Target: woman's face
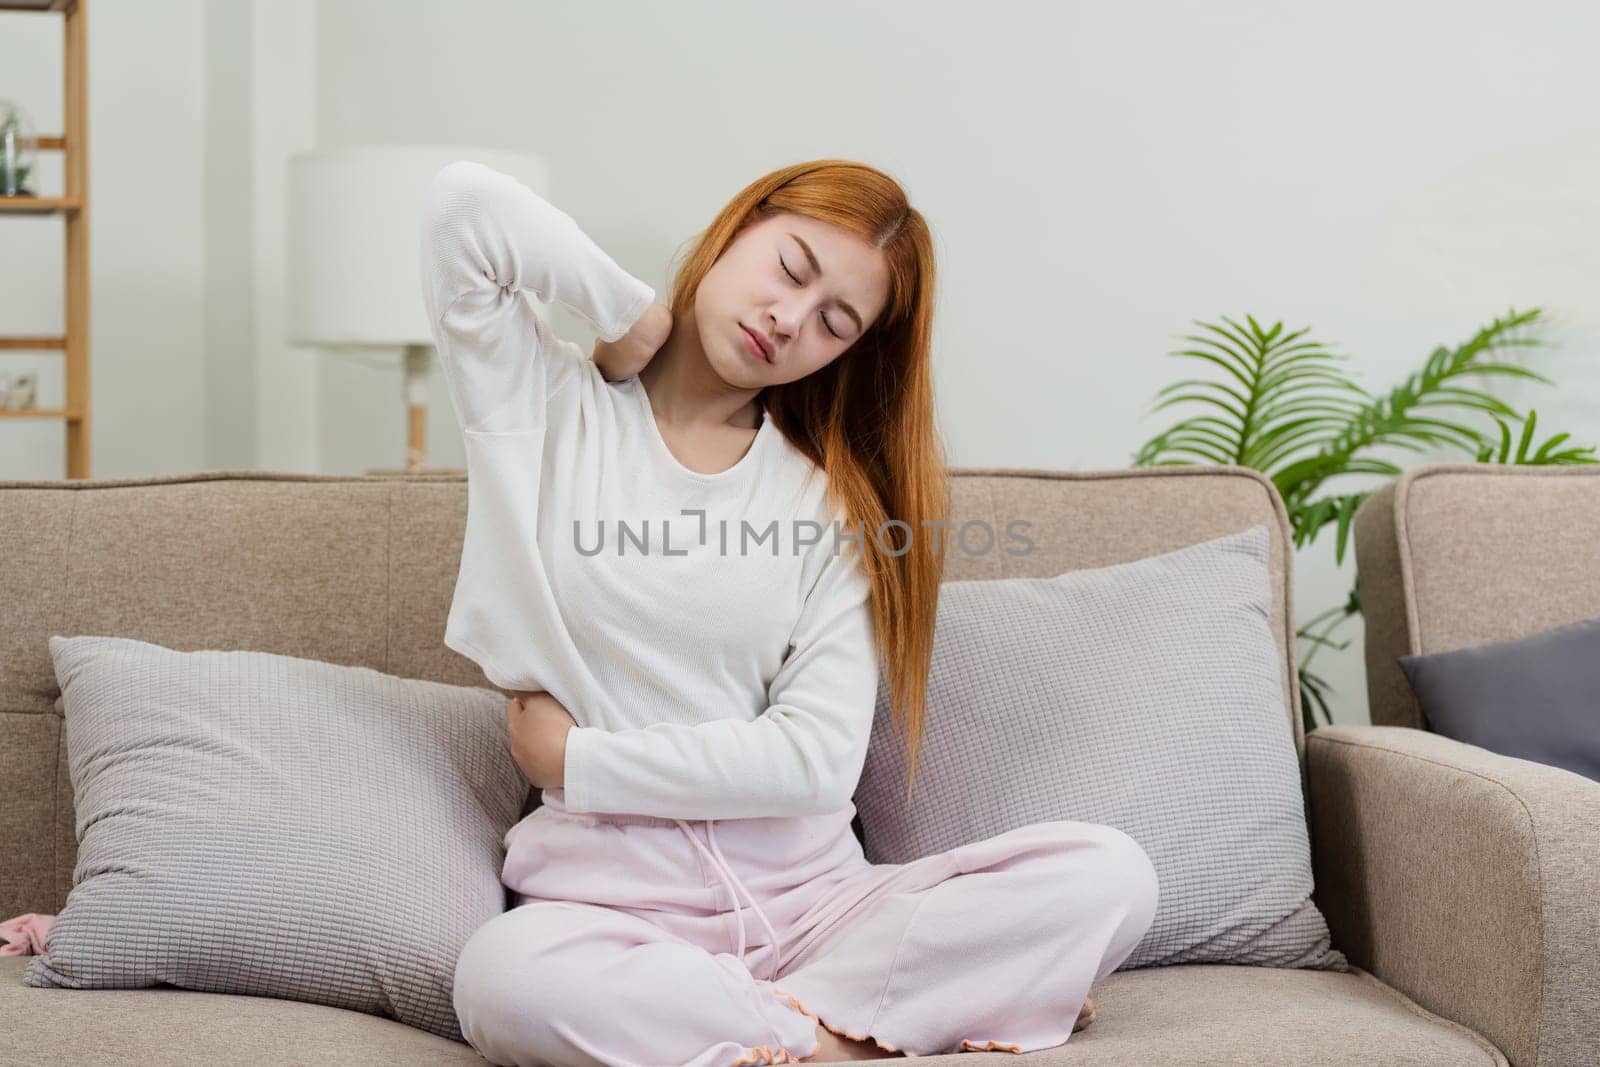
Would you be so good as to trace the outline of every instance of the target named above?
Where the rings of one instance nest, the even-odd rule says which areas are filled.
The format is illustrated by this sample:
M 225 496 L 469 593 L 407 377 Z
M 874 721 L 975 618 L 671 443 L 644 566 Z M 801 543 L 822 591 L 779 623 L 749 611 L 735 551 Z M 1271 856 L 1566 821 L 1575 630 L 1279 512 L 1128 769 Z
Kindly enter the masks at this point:
M 739 233 L 703 278 L 695 295 L 694 314 L 702 347 L 712 368 L 729 384 L 757 388 L 799 380 L 841 355 L 873 325 L 888 299 L 889 270 L 884 255 L 838 226 L 786 212 L 761 219 Z M 770 362 L 751 354 L 746 342 L 746 328 L 757 336 L 770 352 Z

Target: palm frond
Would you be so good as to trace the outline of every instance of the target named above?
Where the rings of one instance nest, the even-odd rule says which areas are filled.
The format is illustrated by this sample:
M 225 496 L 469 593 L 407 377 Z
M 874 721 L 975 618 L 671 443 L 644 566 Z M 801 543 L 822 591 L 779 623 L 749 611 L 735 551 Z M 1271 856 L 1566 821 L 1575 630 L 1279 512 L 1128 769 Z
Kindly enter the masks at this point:
M 1584 464 L 1599 462 L 1594 456 L 1595 448 L 1571 449 L 1553 453 L 1553 448 L 1571 436 L 1567 433 L 1556 434 L 1545 442 L 1533 456 L 1528 456 L 1528 449 L 1533 439 L 1537 417 L 1536 409 L 1531 409 L 1516 449 L 1515 458 L 1511 458 L 1511 429 L 1498 418 L 1494 420 L 1502 433 L 1498 450 L 1491 444 L 1487 444 L 1477 452 L 1477 462 L 1484 463 L 1531 465 Z
M 1309 733 L 1319 727 L 1316 709 L 1321 708 L 1321 718 L 1328 724 L 1332 725 L 1331 709 L 1326 695 L 1332 690 L 1326 680 L 1303 667 L 1298 670 L 1298 679 L 1301 691 L 1301 709 L 1305 732 Z
M 1198 360 L 1222 369 L 1232 382 L 1184 379 L 1159 390 L 1154 411 L 1185 402 L 1204 404 L 1212 414 L 1185 419 L 1145 443 L 1135 457 L 1135 465 L 1164 465 L 1176 458 L 1260 468 L 1264 460 L 1305 438 L 1322 438 L 1340 426 L 1370 398 L 1336 366 L 1341 359 L 1314 342 L 1301 341 L 1306 329 L 1285 334 L 1281 321 L 1264 330 L 1253 316 L 1245 315 L 1247 327 L 1223 315 L 1223 325 L 1195 322 L 1205 333 L 1182 336 L 1194 345 L 1170 354 Z

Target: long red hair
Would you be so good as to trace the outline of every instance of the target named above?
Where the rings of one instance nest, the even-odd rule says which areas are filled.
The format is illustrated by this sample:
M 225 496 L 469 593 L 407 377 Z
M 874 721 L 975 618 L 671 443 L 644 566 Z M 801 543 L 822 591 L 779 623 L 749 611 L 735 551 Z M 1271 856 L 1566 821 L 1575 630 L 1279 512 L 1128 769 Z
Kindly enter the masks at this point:
M 930 350 L 936 274 L 930 228 L 895 179 L 870 166 L 849 160 L 821 159 L 782 167 L 748 184 L 724 206 L 695 241 L 673 277 L 669 302 L 674 314 L 689 307 L 705 274 L 744 227 L 777 212 L 793 213 L 840 226 L 884 254 L 889 270 L 889 300 L 870 328 L 842 356 L 799 380 L 765 388 L 760 395 L 778 430 L 827 474 L 829 503 L 844 516 L 844 532 L 861 533 L 861 560 L 870 579 L 873 625 L 887 680 L 891 714 L 908 743 L 907 803 L 911 795 L 922 728 L 944 557 L 935 547 L 937 529 L 923 524 L 947 519 L 951 500 L 946 454 L 935 425 Z M 906 527 L 883 525 L 897 519 Z

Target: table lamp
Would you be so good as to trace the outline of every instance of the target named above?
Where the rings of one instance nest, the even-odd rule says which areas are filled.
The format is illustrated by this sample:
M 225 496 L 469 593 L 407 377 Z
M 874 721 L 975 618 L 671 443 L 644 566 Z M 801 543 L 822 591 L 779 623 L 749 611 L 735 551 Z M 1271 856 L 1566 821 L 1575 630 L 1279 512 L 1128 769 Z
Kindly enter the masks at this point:
M 334 349 L 400 349 L 404 397 L 409 409 L 405 473 L 422 473 L 426 459 L 427 378 L 434 352 L 419 279 L 421 215 L 428 187 L 439 170 L 455 160 L 471 159 L 514 177 L 542 195 L 549 196 L 549 167 L 541 155 L 526 152 L 432 145 L 363 145 L 299 153 L 289 160 L 287 265 L 287 294 L 290 343 Z

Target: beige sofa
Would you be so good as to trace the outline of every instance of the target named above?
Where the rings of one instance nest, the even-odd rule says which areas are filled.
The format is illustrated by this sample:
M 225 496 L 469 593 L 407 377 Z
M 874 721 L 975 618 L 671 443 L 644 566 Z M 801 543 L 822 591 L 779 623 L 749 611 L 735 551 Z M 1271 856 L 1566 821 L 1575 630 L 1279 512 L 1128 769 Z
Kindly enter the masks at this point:
M 1515 1064 L 1600 1064 L 1600 783 L 1561 769 L 1499 755 L 1432 734 L 1397 661 L 1401 655 L 1426 654 L 1511 639 L 1600 614 L 1600 467 L 1437 463 L 1416 468 L 1382 486 L 1363 503 L 1354 522 L 1371 720 L 1382 726 L 1359 737 L 1341 728 L 1326 735 L 1354 746 L 1381 734 L 1384 748 L 1338 787 L 1360 788 L 1360 796 L 1336 798 L 1330 778 L 1317 822 L 1348 804 L 1354 831 L 1332 854 L 1317 850 L 1316 876 L 1336 945 L 1419 1003 L 1487 1035 Z M 1335 750 L 1313 744 L 1313 790 L 1322 785 L 1316 761 Z M 1393 822 L 1382 835 L 1363 827 L 1385 818 Z M 1431 870 L 1408 870 L 1420 858 Z
M 1264 523 L 1275 533 L 1273 631 L 1282 651 L 1286 706 L 1309 789 L 1319 904 L 1331 918 L 1335 943 L 1364 968 L 1347 973 L 1195 964 L 1115 973 L 1094 986 L 1097 1020 L 1062 1047 L 1029 1054 L 1039 1064 L 1507 1064 L 1503 1048 L 1521 1065 L 1578 1064 L 1595 1039 L 1593 925 L 1581 931 L 1575 896 L 1598 868 L 1576 820 L 1600 807 L 1571 775 L 1498 758 L 1414 729 L 1340 726 L 1303 734 L 1295 672 L 1289 531 L 1281 501 L 1266 478 L 1246 468 L 1172 467 L 1092 472 L 957 470 L 955 518 L 1032 522 L 1033 555 L 950 553 L 948 578 L 1040 575 L 1131 560 Z M 177 648 L 253 648 L 464 685 L 487 685 L 476 667 L 441 644 L 466 513 L 463 477 L 367 478 L 222 471 L 142 480 L 0 483 L 0 762 L 1 916 L 61 910 L 73 879 L 75 847 L 72 799 L 48 635 L 129 635 Z M 469 1049 L 389 1020 L 302 1003 L 171 989 L 72 991 L 21 987 L 25 958 L 0 958 L 0 1062 L 96 1064 L 430 1064 L 483 1062 Z

